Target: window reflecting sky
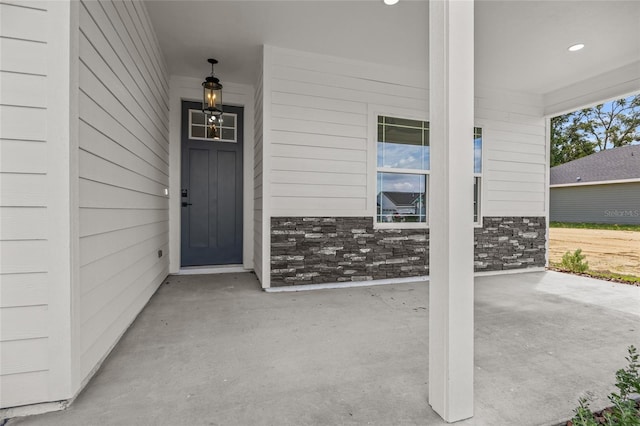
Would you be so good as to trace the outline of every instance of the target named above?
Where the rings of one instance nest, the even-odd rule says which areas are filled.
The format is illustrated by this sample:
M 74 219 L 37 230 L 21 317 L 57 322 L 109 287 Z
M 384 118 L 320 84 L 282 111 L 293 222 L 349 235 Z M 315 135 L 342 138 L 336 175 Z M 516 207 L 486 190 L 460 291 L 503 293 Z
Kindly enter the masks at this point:
M 377 159 L 378 167 L 424 170 L 429 170 L 430 162 L 430 153 L 429 146 L 412 145 L 393 143 L 378 142 Z
M 479 137 L 474 139 L 474 173 L 481 173 L 482 171 L 482 139 L 483 138 Z
M 424 193 L 426 188 L 424 175 L 390 173 L 389 173 L 378 172 L 378 183 L 377 187 L 378 193 L 383 192 L 397 192 L 420 193 Z

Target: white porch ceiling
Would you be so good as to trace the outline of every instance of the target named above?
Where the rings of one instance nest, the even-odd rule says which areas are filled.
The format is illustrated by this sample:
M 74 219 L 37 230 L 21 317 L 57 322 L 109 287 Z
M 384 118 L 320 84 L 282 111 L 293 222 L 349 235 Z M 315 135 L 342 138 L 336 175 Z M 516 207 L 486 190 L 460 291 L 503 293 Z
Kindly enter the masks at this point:
M 261 46 L 265 44 L 383 64 L 396 65 L 424 71 L 427 79 L 428 35 L 428 2 L 402 0 L 393 7 L 385 6 L 381 0 L 337 1 L 192 1 L 188 0 L 160 1 L 147 0 L 147 6 L 171 74 L 203 78 L 209 70 L 206 58 L 215 56 L 220 62 L 215 73 L 224 81 L 253 84 L 258 74 Z M 640 60 L 640 1 L 574 1 L 477 0 L 476 5 L 476 85 L 543 94 Z M 579 41 L 587 46 L 580 52 L 570 53 L 566 48 Z

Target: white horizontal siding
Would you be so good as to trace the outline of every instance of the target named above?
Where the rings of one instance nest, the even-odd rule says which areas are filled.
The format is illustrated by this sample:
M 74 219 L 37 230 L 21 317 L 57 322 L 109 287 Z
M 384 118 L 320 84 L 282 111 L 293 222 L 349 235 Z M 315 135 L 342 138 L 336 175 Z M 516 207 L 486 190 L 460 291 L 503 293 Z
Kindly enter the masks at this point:
M 18 39 L 4 38 L 0 38 L 0 63 L 2 63 L 2 68 L 3 72 L 9 72 L 47 76 L 46 52 L 47 44 L 42 42 Z
M 268 81 L 269 95 L 265 111 L 268 115 L 269 147 L 270 214 L 274 216 L 339 214 L 364 216 L 372 214 L 371 186 L 375 184 L 374 168 L 369 162 L 375 159 L 375 129 L 368 124 L 370 111 L 415 111 L 426 116 L 428 94 L 424 77 L 410 71 L 384 67 L 384 71 L 355 61 L 277 48 L 269 48 L 271 59 L 265 62 L 265 76 L 275 76 Z M 477 89 L 475 103 L 476 125 L 483 127 L 483 185 L 482 208 L 484 216 L 527 215 L 546 215 L 546 195 L 547 152 L 542 97 L 528 94 Z
M 30 107 L 42 107 L 44 104 L 43 93 L 45 93 L 47 80 L 46 76 L 25 74 L 8 72 L 0 72 L 0 87 L 2 87 L 2 104 L 7 105 L 12 105 Z
M 20 373 L 26 371 L 40 371 L 47 370 L 48 364 L 48 338 L 33 338 L 35 339 L 5 341 L 1 343 L 2 357 L 2 365 L 1 367 L 3 375 Z
M 115 319 L 104 330 L 100 329 L 93 343 L 83 354 L 81 358 L 80 372 L 84 376 L 88 375 L 95 366 L 97 360 L 99 360 L 107 354 L 123 333 L 127 329 L 131 322 L 144 307 L 156 290 L 159 284 L 168 274 L 168 266 L 158 272 L 157 275 L 148 274 L 138 277 L 139 282 L 146 283 L 146 287 L 139 289 L 134 286 L 130 286 L 126 291 L 119 295 L 119 299 L 123 299 L 118 303 L 112 303 L 107 306 L 115 309 L 112 315 Z M 103 325 L 111 318 L 108 317 L 102 317 Z M 122 300 L 129 302 L 128 304 L 122 303 Z M 85 346 L 86 342 L 84 340 L 82 346 Z M 87 333 L 87 327 L 83 332 Z
M 10 240 L 41 240 L 46 239 L 48 223 L 47 208 L 15 207 L 0 207 L 0 218 L 1 240 L 5 241 Z
M 49 324 L 46 305 L 37 305 L 35 306 L 2 308 L 0 311 L 0 329 L 2 332 L 0 338 L 0 342 L 14 341 L 19 340 L 42 338 L 47 337 Z
M 49 400 L 48 386 L 49 376 L 47 371 L 37 371 L 17 374 L 0 375 L 0 389 L 2 389 L 2 397 L 0 401 L 3 407 L 11 407 L 37 403 Z
M 427 100 L 426 79 L 418 73 L 393 67 L 381 67 L 350 60 L 276 48 L 269 48 L 270 59 L 266 63 L 266 76 L 274 76 L 268 81 L 269 93 L 265 111 L 268 115 L 269 147 L 270 214 L 274 216 L 323 215 L 371 215 L 374 200 L 368 200 L 369 188 L 376 178 L 369 176 L 369 150 L 375 149 L 369 115 L 371 108 L 415 110 L 426 116 Z
M 6 173 L 2 172 L 0 175 L 0 207 L 46 207 L 46 186 L 47 178 L 46 174 L 22 173 Z
M 48 338 L 50 333 L 48 254 L 50 250 L 48 226 L 50 219 L 47 188 L 49 182 L 47 161 L 48 137 L 47 109 L 49 102 L 46 88 L 49 83 L 47 58 L 50 17 L 46 4 L 42 2 L 12 2 L 0 4 L 0 86 L 2 90 L 0 101 L 0 357 L 0 408 L 46 401 L 50 398 L 49 371 L 50 367 Z
M 0 139 L 14 139 L 21 140 L 46 141 L 46 109 L 42 107 L 37 108 L 8 105 L 0 105 Z
M 80 239 L 79 243 L 80 283 L 80 376 L 85 379 L 108 353 L 168 273 L 168 200 L 164 194 L 169 182 L 168 111 L 168 86 L 165 66 L 143 3 L 129 1 L 103 2 L 83 1 L 80 6 L 79 131 L 79 201 Z
M 42 305 L 46 305 L 48 300 L 48 291 L 47 280 L 48 276 L 46 272 L 32 272 L 28 273 L 2 275 L 2 290 L 0 301 L 0 308 L 7 307 L 16 307 Z
M 483 133 L 483 192 L 481 208 L 484 216 L 546 216 L 546 200 L 547 150 L 545 140 L 545 121 L 542 115 L 542 103 L 539 97 L 517 93 L 480 90 L 476 94 L 476 125 L 482 127 Z
M 0 140 L 0 169 L 4 173 L 18 173 L 41 174 L 46 172 L 46 144 L 39 142 L 30 143 L 23 140 L 5 140 Z
M 2 27 L 2 37 L 7 37 L 35 42 L 39 42 L 46 43 L 47 39 L 46 29 L 47 27 L 47 19 L 46 10 L 41 10 L 23 7 L 17 7 L 16 5 L 0 3 L 0 24 Z
M 83 294 L 88 293 L 94 289 L 101 286 L 115 275 L 119 273 L 120 269 L 113 269 L 111 265 L 116 264 L 122 265 L 126 267 L 151 252 L 157 247 L 162 247 L 168 242 L 168 237 L 162 233 L 115 252 L 111 254 L 84 265 L 80 271 L 81 290 Z
M 80 236 L 85 237 L 98 234 L 109 233 L 118 230 L 138 227 L 146 224 L 168 222 L 168 212 L 164 209 L 99 209 L 85 208 L 80 210 Z
M 48 245 L 46 240 L 6 240 L 0 242 L 0 251 L 2 255 L 0 258 L 0 274 L 19 274 L 37 272 L 47 272 L 47 257 Z

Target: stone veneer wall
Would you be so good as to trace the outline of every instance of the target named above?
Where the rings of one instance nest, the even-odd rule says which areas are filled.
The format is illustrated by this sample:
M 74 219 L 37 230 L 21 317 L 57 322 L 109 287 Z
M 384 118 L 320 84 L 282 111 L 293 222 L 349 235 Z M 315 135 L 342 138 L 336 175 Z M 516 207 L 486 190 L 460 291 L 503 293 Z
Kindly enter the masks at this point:
M 546 217 L 483 217 L 483 228 L 476 228 L 474 238 L 474 267 L 476 272 L 505 270 L 546 266 L 545 252 L 546 236 Z
M 373 217 L 273 217 L 271 221 L 271 286 L 277 286 L 354 281 L 420 276 L 428 275 L 429 229 L 374 229 Z M 475 249 L 474 262 L 476 271 L 488 271 L 545 266 L 545 217 L 485 217 L 482 228 L 475 228 Z

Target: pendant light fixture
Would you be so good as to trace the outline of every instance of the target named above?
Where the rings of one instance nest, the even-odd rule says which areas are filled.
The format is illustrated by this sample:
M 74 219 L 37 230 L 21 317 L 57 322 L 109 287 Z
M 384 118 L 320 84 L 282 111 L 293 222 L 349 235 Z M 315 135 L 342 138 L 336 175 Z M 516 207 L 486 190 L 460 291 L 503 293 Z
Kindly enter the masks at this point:
M 211 75 L 206 77 L 205 81 L 202 83 L 203 89 L 203 103 L 202 108 L 205 115 L 219 118 L 222 114 L 222 89 L 223 87 L 220 83 L 219 79 L 214 76 L 214 65 L 219 62 L 215 59 L 211 58 L 207 60 L 211 65 Z

